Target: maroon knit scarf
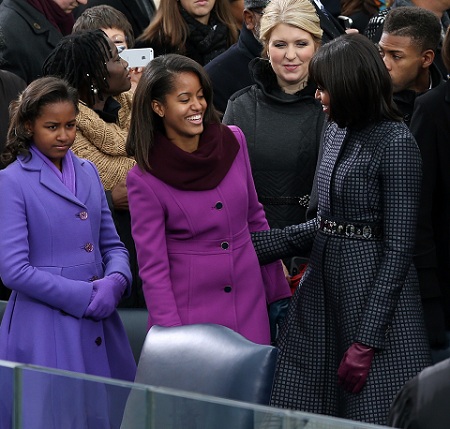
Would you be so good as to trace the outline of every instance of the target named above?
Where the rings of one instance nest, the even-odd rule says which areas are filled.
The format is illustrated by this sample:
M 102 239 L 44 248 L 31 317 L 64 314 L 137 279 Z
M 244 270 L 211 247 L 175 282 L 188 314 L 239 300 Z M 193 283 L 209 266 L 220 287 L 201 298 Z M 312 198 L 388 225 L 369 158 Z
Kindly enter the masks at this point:
M 166 183 L 178 189 L 200 191 L 213 189 L 218 186 L 229 170 L 239 150 L 240 146 L 233 133 L 227 126 L 220 124 L 211 124 L 206 126 L 200 137 L 198 149 L 191 153 L 185 152 L 174 144 L 164 135 L 158 132 L 155 136 L 155 143 L 150 158 L 151 174 Z
M 56 4 L 54 0 L 27 0 L 28 3 L 45 16 L 47 20 L 65 36 L 71 33 L 74 22 L 74 18 L 72 13 L 66 13 Z

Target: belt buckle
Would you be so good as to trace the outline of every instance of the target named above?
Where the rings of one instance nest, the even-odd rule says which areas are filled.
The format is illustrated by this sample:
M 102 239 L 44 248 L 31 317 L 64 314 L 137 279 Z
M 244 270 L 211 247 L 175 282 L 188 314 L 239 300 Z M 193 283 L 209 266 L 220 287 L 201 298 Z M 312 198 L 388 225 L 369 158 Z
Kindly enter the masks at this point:
M 329 227 L 328 225 L 329 231 L 331 234 L 335 234 L 336 233 L 336 229 L 337 223 L 334 221 L 328 221 Z
M 345 235 L 349 237 L 352 237 L 355 233 L 356 228 L 355 227 L 353 224 L 347 224 L 345 228 Z
M 364 225 L 362 232 L 362 236 L 367 239 L 371 238 L 372 236 L 372 228 L 370 226 L 366 225 L 365 227 Z

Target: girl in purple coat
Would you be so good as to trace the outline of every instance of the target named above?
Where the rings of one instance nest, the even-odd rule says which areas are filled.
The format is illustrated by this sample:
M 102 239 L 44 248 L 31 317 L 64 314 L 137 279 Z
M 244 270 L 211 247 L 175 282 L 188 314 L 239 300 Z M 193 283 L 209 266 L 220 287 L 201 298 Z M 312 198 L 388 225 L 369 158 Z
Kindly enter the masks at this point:
M 7 144 L 1 160 L 8 166 L 0 174 L 0 247 L 2 254 L 0 261 L 0 275 L 4 283 L 12 292 L 0 328 L 0 359 L 132 381 L 135 374 L 135 362 L 125 331 L 115 308 L 121 297 L 130 288 L 131 278 L 127 253 L 116 232 L 97 171 L 91 162 L 77 158 L 69 149 L 75 139 L 78 98 L 76 91 L 58 78 L 48 77 L 36 80 L 27 87 L 13 106 Z M 48 411 L 52 407 L 42 407 Z
M 276 302 L 274 309 L 291 295 L 279 261 L 261 268 L 251 243 L 250 232 L 268 228 L 263 209 L 258 202 L 251 173 L 245 139 L 240 128 L 221 125 L 212 103 L 212 89 L 207 75 L 196 62 L 184 56 L 170 54 L 154 59 L 144 72 L 134 97 L 131 124 L 127 142 L 128 153 L 134 156 L 138 164 L 128 174 L 127 182 L 133 234 L 149 317 L 149 325 L 174 326 L 198 323 L 215 323 L 229 327 L 254 342 L 268 344 L 270 340 L 267 305 Z

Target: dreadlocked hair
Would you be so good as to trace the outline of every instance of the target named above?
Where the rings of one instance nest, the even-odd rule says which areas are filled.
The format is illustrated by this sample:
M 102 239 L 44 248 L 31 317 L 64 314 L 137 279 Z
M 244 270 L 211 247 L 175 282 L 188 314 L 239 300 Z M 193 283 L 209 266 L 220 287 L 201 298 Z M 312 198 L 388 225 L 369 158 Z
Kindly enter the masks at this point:
M 80 97 L 84 94 L 84 102 L 89 106 L 93 106 L 96 100 L 96 96 L 103 101 L 102 94 L 103 90 L 109 87 L 107 80 L 109 74 L 107 68 L 107 63 L 112 56 L 112 54 L 106 34 L 101 29 L 82 31 L 63 37 L 55 48 L 45 61 L 43 65 L 43 74 L 47 76 L 56 76 L 65 79 L 68 83 L 79 91 Z

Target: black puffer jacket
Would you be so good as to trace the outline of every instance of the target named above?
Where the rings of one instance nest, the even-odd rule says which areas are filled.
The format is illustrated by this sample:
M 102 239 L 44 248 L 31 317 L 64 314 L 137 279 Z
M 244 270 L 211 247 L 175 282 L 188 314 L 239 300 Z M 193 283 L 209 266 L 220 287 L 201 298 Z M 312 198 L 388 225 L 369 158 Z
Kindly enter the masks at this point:
M 259 199 L 263 203 L 269 225 L 280 228 L 305 221 L 306 207 L 299 204 L 298 198 L 310 195 L 319 150 L 321 135 L 324 123 L 324 115 L 320 103 L 314 99 L 315 86 L 311 83 L 303 90 L 293 95 L 282 92 L 276 80 L 276 76 L 267 60 L 257 58 L 249 64 L 256 84 L 234 94 L 230 99 L 223 119 L 223 123 L 238 125 L 246 136 L 254 180 Z

